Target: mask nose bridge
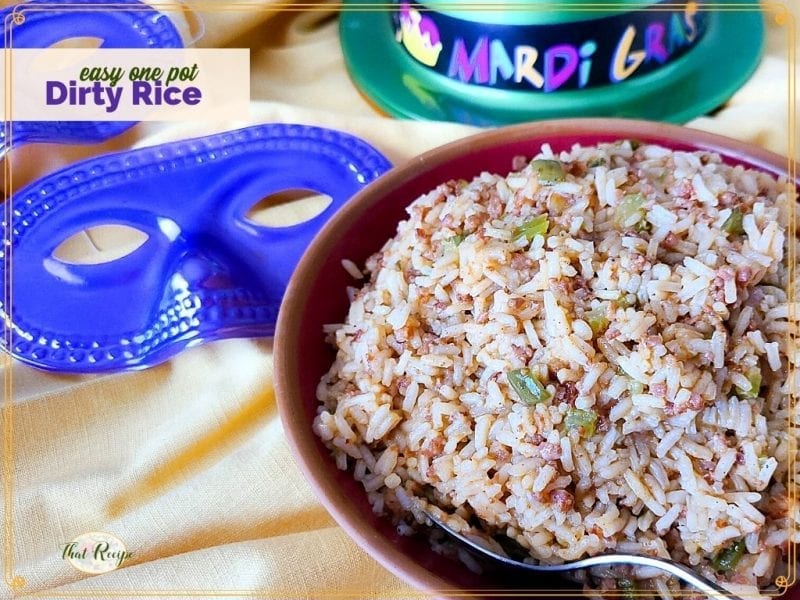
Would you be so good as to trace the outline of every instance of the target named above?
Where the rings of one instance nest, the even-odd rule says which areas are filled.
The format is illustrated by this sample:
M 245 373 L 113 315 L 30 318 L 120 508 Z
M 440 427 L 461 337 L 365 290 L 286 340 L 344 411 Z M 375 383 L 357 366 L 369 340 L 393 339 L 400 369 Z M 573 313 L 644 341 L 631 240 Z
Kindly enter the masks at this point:
M 364 185 L 354 177 L 350 180 L 342 176 L 343 165 L 333 157 L 322 153 L 316 155 L 308 154 L 303 157 L 305 164 L 298 166 L 298 156 L 270 149 L 241 157 L 238 163 L 224 172 L 208 195 L 207 209 L 200 227 L 217 248 L 223 249 L 224 260 L 246 277 L 246 284 L 263 291 L 271 301 L 279 304 L 295 266 L 311 240 L 324 222 Z M 308 220 L 292 225 L 278 227 L 256 224 L 247 218 L 248 209 L 267 196 L 289 189 L 307 189 L 331 196 L 332 202 L 322 211 Z

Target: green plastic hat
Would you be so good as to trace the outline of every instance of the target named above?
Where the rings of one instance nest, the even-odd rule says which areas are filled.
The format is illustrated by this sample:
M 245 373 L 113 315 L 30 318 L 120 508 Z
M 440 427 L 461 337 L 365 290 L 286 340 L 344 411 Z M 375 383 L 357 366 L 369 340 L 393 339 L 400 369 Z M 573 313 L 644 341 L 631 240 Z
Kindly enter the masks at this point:
M 370 0 L 345 0 L 341 23 L 342 46 L 347 66 L 356 85 L 377 108 L 391 115 L 404 118 L 457 121 L 479 125 L 498 125 L 533 120 L 568 117 L 609 116 L 647 119 L 682 123 L 722 105 L 752 74 L 761 56 L 764 36 L 763 16 L 750 0 L 728 0 L 725 8 L 718 10 L 700 0 L 683 3 L 618 0 L 616 6 L 564 0 L 557 3 L 529 0 L 512 5 L 498 0 L 485 0 L 475 5 L 437 0 L 395 0 L 393 9 L 369 9 Z

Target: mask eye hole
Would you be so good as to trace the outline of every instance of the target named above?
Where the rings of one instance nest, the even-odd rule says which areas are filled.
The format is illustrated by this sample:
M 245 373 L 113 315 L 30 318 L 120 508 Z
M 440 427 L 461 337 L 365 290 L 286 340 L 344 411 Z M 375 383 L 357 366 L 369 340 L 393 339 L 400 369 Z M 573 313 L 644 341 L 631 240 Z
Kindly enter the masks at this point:
M 252 205 L 244 217 L 256 225 L 279 228 L 287 227 L 308 221 L 322 213 L 334 201 L 330 196 L 315 190 L 300 188 L 282 190 L 269 195 Z
M 55 77 L 65 70 L 75 70 L 80 66 L 80 62 L 95 54 L 98 49 L 102 46 L 105 40 L 102 38 L 90 36 L 77 36 L 62 39 L 52 44 L 49 48 L 62 50 L 69 49 L 75 51 L 67 55 L 62 54 L 55 56 L 51 53 L 40 52 L 35 55 L 30 64 L 32 71 L 39 74 L 47 74 Z
M 108 263 L 124 257 L 134 252 L 146 242 L 149 236 L 145 233 L 130 226 L 113 224 L 92 227 L 74 234 L 59 244 L 52 252 L 52 257 L 64 263 L 79 265 L 94 265 Z
M 103 44 L 104 40 L 103 38 L 88 36 L 80 36 L 78 37 L 71 37 L 60 40 L 52 44 L 49 48 L 60 49 L 71 49 L 75 48 L 84 49 L 94 49 L 98 48 Z

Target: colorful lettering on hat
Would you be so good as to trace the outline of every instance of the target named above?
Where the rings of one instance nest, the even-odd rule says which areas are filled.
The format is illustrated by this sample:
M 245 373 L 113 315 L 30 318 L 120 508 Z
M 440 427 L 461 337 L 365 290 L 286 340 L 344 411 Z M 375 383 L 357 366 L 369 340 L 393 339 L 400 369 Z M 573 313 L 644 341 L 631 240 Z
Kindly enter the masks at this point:
M 706 20 L 696 0 L 674 9 L 674 3 L 659 10 L 657 2 L 647 10 L 631 11 L 591 20 L 545 25 L 513 25 L 480 23 L 429 10 L 415 0 L 403 0 L 393 15 L 396 37 L 413 59 L 436 72 L 461 83 L 507 89 L 523 89 L 551 93 L 559 90 L 580 89 L 618 83 L 652 72 L 682 56 L 701 39 L 705 31 Z

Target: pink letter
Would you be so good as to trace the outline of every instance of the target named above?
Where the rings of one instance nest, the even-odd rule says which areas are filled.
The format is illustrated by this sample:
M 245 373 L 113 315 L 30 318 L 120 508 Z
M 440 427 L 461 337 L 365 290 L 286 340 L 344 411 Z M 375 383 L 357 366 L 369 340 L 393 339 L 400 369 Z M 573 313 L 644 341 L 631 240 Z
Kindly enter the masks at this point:
M 662 64 L 667 61 L 669 55 L 664 47 L 663 43 L 666 30 L 662 23 L 653 23 L 648 26 L 645 35 L 645 49 L 647 60 L 654 57 L 658 62 Z
M 468 55 L 463 38 L 458 38 L 454 44 L 451 60 L 448 72 L 449 77 L 454 78 L 457 76 L 460 81 L 467 83 L 475 76 L 475 83 L 487 83 L 489 80 L 489 38 L 484 36 L 479 39 L 471 55 Z
M 568 44 L 563 44 L 549 48 L 545 54 L 545 66 L 544 71 L 545 85 L 544 92 L 554 91 L 563 85 L 574 73 L 579 63 L 579 59 L 577 51 L 574 47 Z M 557 71 L 555 63 L 557 58 L 561 58 L 565 61 L 561 68 Z

